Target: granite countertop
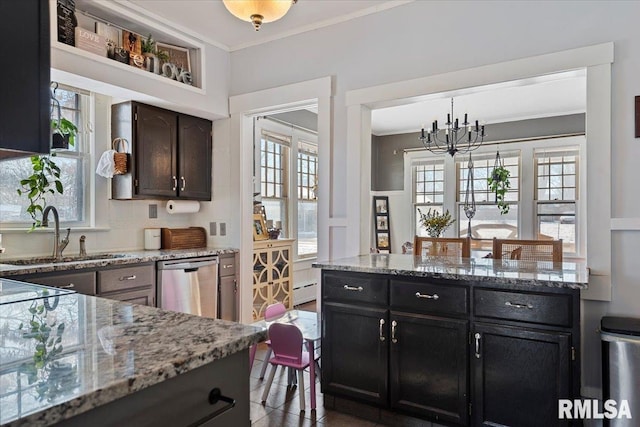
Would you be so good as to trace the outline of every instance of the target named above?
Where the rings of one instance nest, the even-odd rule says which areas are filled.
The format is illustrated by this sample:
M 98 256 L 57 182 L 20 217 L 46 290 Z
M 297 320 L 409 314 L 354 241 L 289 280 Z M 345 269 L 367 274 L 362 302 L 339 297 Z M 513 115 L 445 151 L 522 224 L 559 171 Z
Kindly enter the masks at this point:
M 245 349 L 266 338 L 266 332 L 258 328 L 233 322 L 210 319 L 138 305 L 62 291 L 56 295 L 42 291 L 56 291 L 48 288 L 25 284 L 8 279 L 0 279 L 0 299 L 11 297 L 11 301 L 0 306 L 2 321 L 0 332 L 0 425 L 13 427 L 18 425 L 41 426 L 51 425 Z M 47 340 L 42 337 L 42 331 L 50 335 Z
M 434 278 L 465 280 L 495 284 L 556 287 L 561 288 L 586 289 L 588 285 L 588 271 L 585 264 L 581 263 L 565 262 L 558 264 L 547 262 L 519 261 L 515 260 L 499 260 L 479 258 L 465 258 L 430 256 L 419 256 L 395 254 L 369 254 L 348 258 L 314 263 L 313 267 L 329 270 Z
M 231 248 L 199 248 L 198 249 L 166 250 L 113 251 L 109 253 L 92 254 L 88 256 L 95 259 L 80 260 L 76 260 L 64 262 L 57 262 L 43 261 L 42 263 L 25 265 L 17 265 L 5 264 L 2 262 L 9 262 L 20 260 L 20 258 L 12 259 L 5 256 L 0 256 L 0 277 L 15 276 L 28 274 L 96 268 L 113 265 L 122 265 L 176 259 L 237 253 L 239 249 Z M 98 258 L 102 255 L 107 256 L 117 256 L 114 258 Z

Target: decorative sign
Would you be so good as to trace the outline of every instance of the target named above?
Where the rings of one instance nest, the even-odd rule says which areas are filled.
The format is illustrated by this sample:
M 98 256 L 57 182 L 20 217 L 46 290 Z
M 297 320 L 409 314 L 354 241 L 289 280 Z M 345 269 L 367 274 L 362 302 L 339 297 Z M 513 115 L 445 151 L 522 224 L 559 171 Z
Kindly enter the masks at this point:
M 77 21 L 75 14 L 75 4 L 74 0 L 57 0 L 57 25 L 58 41 L 73 46 L 75 45 L 74 38 Z
M 76 47 L 78 48 L 104 57 L 107 56 L 107 47 L 105 37 L 92 32 L 87 30 L 80 27 L 76 27 L 75 32 Z

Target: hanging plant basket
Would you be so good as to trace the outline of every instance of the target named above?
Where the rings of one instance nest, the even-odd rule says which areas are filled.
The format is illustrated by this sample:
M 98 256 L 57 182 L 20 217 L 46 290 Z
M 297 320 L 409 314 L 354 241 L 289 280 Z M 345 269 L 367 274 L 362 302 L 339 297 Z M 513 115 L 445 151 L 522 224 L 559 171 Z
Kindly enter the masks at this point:
M 510 187 L 510 182 L 509 180 L 510 174 L 509 170 L 505 168 L 502 162 L 498 151 L 496 155 L 496 161 L 491 176 L 487 179 L 489 188 L 493 192 L 495 193 L 496 203 L 500 211 L 501 215 L 508 214 L 510 205 L 505 201 L 505 196 Z

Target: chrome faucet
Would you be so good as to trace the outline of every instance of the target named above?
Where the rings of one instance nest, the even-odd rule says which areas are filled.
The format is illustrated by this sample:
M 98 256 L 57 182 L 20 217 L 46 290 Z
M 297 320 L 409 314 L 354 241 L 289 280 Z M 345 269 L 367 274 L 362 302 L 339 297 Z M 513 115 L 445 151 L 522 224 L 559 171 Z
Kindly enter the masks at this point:
M 69 242 L 70 228 L 67 228 L 67 234 L 65 238 L 60 242 L 59 217 L 57 210 L 54 206 L 50 205 L 45 208 L 43 212 L 43 219 L 41 225 L 48 228 L 48 216 L 50 211 L 53 211 L 55 229 L 54 230 L 54 238 L 53 257 L 56 261 L 60 261 L 62 258 L 62 253 L 64 249 L 65 249 Z

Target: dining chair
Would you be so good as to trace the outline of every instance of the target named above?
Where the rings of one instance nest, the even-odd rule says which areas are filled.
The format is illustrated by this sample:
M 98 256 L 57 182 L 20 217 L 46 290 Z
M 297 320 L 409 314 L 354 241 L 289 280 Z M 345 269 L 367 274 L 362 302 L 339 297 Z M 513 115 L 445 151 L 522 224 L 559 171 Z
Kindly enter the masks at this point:
M 535 261 L 550 261 L 554 263 L 561 263 L 563 259 L 563 248 L 562 239 L 556 240 L 529 240 L 507 239 L 501 239 L 493 238 L 493 257 L 496 259 L 505 259 Z
M 273 356 L 267 361 L 272 367 L 262 395 L 262 403 L 265 404 L 278 366 L 294 369 L 298 373 L 299 387 L 298 385 L 301 412 L 305 411 L 305 391 L 303 371 L 313 363 L 315 359 L 315 355 L 310 356 L 309 352 L 303 350 L 303 338 L 302 333 L 299 328 L 294 325 L 279 323 L 274 323 L 269 328 L 268 332 L 270 337 Z M 312 410 L 316 408 L 316 401 L 315 394 L 311 394 L 311 406 Z M 310 381 L 315 381 L 315 378 L 310 378 Z
M 286 306 L 282 303 L 275 303 L 268 306 L 265 310 L 265 321 L 269 322 L 277 319 L 281 317 L 285 314 L 287 310 Z M 264 342 L 267 346 L 267 351 L 261 370 L 259 379 L 263 380 L 268 365 L 268 361 L 271 356 L 272 352 L 270 339 Z
M 420 257 L 425 251 L 427 255 L 448 256 L 470 258 L 470 242 L 469 238 L 438 238 L 415 236 L 413 247 L 413 254 Z

